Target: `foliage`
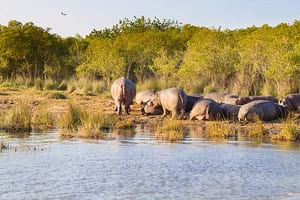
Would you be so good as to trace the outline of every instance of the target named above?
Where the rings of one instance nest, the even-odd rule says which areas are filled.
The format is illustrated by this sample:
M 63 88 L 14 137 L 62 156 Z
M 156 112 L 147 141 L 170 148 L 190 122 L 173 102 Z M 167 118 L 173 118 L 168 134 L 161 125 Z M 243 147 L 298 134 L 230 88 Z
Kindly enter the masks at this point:
M 242 95 L 273 95 L 278 97 L 300 91 L 300 20 L 290 24 L 282 23 L 274 27 L 267 25 L 259 27 L 250 27 L 245 29 L 225 30 L 193 26 L 188 24 L 183 25 L 173 20 L 161 20 L 157 18 L 134 17 L 133 19 L 125 18 L 111 28 L 100 30 L 94 30 L 84 38 L 79 36 L 64 38 L 51 33 L 49 28 L 45 29 L 37 26 L 30 22 L 23 24 L 17 21 L 10 21 L 7 26 L 0 26 L 0 71 L 1 87 L 7 86 L 10 81 L 23 79 L 23 85 L 16 83 L 9 85 L 16 87 L 34 87 L 38 90 L 68 90 L 72 92 L 78 88 L 86 93 L 93 92 L 101 93 L 107 90 L 114 79 L 124 76 L 142 85 L 157 81 L 154 89 L 160 89 L 166 86 L 173 86 L 180 87 L 191 93 L 200 93 L 214 91 L 223 91 L 235 93 Z M 68 79 L 75 80 L 85 79 L 102 82 L 98 92 L 94 84 L 86 83 L 86 87 L 76 87 L 76 83 L 70 85 Z

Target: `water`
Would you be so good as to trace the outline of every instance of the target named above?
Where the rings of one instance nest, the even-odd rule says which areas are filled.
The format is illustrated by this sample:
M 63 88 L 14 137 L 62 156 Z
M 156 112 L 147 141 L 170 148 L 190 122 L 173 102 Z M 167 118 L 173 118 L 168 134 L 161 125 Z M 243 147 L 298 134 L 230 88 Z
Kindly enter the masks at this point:
M 3 141 L 11 144 L 11 150 L 0 153 L 0 199 L 136 199 L 255 199 L 300 199 L 300 146 L 296 143 L 273 144 L 265 143 L 257 144 L 247 140 L 219 142 L 209 141 L 202 138 L 190 137 L 179 143 L 168 143 L 157 141 L 146 130 L 138 129 L 136 133 L 127 133 L 123 136 L 119 136 L 116 140 L 89 140 L 75 139 L 63 140 L 58 137 L 57 131 L 53 131 L 47 134 L 34 134 L 29 136 L 15 137 L 9 137 L 4 133 L 0 137 Z

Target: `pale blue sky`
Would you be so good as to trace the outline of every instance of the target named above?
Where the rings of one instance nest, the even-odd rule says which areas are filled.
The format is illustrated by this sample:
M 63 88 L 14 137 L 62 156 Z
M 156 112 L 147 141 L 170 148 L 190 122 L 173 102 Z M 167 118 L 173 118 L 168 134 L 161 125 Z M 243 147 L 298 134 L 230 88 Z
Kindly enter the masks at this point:
M 0 0 L 0 24 L 7 25 L 7 22 L 13 19 L 23 22 L 31 21 L 39 26 L 52 28 L 52 33 L 56 33 L 62 36 L 73 36 L 77 33 L 83 36 L 90 33 L 94 29 L 101 29 L 106 27 L 110 27 L 125 17 L 130 18 L 137 16 L 153 17 L 175 19 L 181 22 L 200 26 L 230 28 L 230 29 L 247 27 L 254 25 L 258 26 L 265 24 L 275 25 L 281 22 L 286 22 L 290 23 L 297 19 L 300 20 L 300 0 L 202 0 L 153 0 L 151 1 L 135 0 L 41 0 Z M 61 11 L 67 13 L 66 17 L 60 14 Z

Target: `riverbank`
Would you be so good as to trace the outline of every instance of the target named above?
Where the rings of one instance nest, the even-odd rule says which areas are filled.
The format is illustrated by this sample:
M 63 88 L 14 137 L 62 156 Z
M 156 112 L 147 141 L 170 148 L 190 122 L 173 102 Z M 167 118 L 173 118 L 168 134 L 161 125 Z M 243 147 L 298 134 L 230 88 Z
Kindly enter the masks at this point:
M 150 116 L 142 115 L 138 105 L 134 104 L 131 108 L 131 115 L 128 116 L 124 115 L 120 117 L 116 116 L 114 110 L 114 103 L 108 92 L 101 94 L 86 93 L 78 91 L 74 91 L 70 92 L 66 91 L 38 91 L 31 88 L 25 89 L 17 89 L 3 88 L 0 92 L 0 114 L 4 115 L 24 102 L 37 112 L 39 112 L 39 108 L 43 108 L 47 112 L 55 119 L 54 128 L 58 128 L 59 123 L 68 111 L 70 104 L 73 104 L 78 106 L 88 114 L 91 113 L 99 113 L 113 117 L 115 121 L 111 128 L 121 128 L 125 122 L 124 128 L 139 125 L 146 126 L 154 130 L 165 130 L 162 132 L 167 132 L 168 127 L 163 126 L 171 121 L 167 119 L 162 120 L 160 116 Z M 170 126 L 170 131 L 176 131 L 177 126 L 180 134 L 184 133 L 182 127 L 184 127 L 190 131 L 186 131 L 191 134 L 200 133 L 205 137 L 226 138 L 231 137 L 248 136 L 252 138 L 265 138 L 275 140 L 281 140 L 286 141 L 299 139 L 300 127 L 300 121 L 299 116 L 293 116 L 293 118 L 288 120 L 278 120 L 266 123 L 259 122 L 246 124 L 235 123 L 226 121 L 200 121 L 178 120 Z M 294 137 L 288 136 L 291 128 L 295 128 L 292 131 L 298 134 Z M 163 135 L 158 134 L 155 136 L 159 139 L 167 138 Z M 64 134 L 64 136 L 75 136 L 73 135 Z M 173 141 L 173 139 L 168 136 L 169 140 Z M 88 133 L 86 137 L 90 137 Z

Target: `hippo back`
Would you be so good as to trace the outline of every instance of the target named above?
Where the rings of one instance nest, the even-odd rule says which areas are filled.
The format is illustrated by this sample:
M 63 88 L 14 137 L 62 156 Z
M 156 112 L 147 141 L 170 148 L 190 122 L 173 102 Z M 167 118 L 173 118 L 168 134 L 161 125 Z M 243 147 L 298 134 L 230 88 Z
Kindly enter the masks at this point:
M 141 105 L 145 103 L 151 99 L 151 95 L 152 96 L 154 95 L 154 91 L 152 90 L 144 90 L 142 91 L 137 93 L 135 98 L 135 102 L 139 105 Z
M 190 112 L 192 109 L 195 103 L 200 100 L 204 98 L 203 97 L 199 95 L 195 94 L 190 94 L 188 95 L 187 96 L 187 101 L 185 109 L 185 112 Z

